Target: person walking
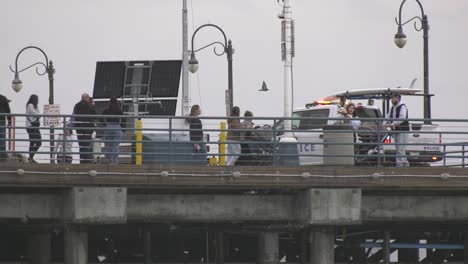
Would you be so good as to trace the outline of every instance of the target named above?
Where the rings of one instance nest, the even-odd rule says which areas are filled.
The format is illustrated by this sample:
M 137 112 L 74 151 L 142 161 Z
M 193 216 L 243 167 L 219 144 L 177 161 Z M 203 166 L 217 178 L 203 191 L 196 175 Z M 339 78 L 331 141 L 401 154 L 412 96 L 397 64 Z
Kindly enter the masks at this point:
M 231 111 L 230 119 L 228 121 L 227 144 L 227 153 L 230 155 L 227 157 L 226 166 L 234 166 L 241 153 L 241 147 L 239 142 L 240 138 L 240 131 L 233 131 L 236 130 L 240 130 L 241 126 L 239 118 L 240 114 L 240 107 L 234 106 Z
M 240 147 L 241 145 L 241 154 L 243 154 L 239 158 L 237 164 L 242 163 L 239 165 L 246 165 L 253 164 L 253 160 L 256 158 L 251 155 L 255 152 L 253 152 L 251 146 L 252 136 L 252 132 L 254 128 L 254 124 L 252 120 L 253 114 L 252 112 L 248 110 L 244 112 L 244 120 L 241 124 L 240 140 L 241 142 Z
M 40 147 L 42 143 L 42 139 L 40 129 L 39 130 L 40 124 L 40 116 L 39 118 L 40 112 L 38 106 L 39 99 L 36 94 L 32 94 L 26 104 L 26 130 L 28 134 L 29 140 L 29 155 L 28 162 L 33 163 L 38 163 L 34 159 L 34 157 Z
M 6 161 L 7 159 L 6 145 L 7 143 L 6 130 L 7 126 L 10 127 L 11 125 L 11 117 L 10 115 L 8 116 L 0 115 L 0 162 L 2 161 Z M 9 103 L 11 101 L 4 96 L 0 94 L 0 114 L 7 114 L 11 114 Z
M 408 142 L 408 133 L 410 129 L 409 125 L 408 116 L 408 110 L 406 105 L 401 98 L 401 94 L 391 94 L 391 101 L 393 106 L 390 108 L 389 118 L 394 119 L 389 121 L 386 125 L 386 127 L 390 127 L 394 132 L 395 130 L 394 136 L 396 147 L 396 167 L 409 167 L 409 163 L 406 156 L 406 145 Z
M 76 130 L 79 147 L 80 157 L 80 164 L 92 163 L 93 159 L 92 150 L 92 143 L 91 141 L 94 130 L 94 118 L 88 116 L 96 114 L 95 113 L 90 104 L 89 99 L 89 94 L 83 93 L 81 97 L 81 101 L 75 104 L 73 111 L 73 118 L 74 116 L 73 125 Z M 87 116 L 80 116 L 82 115 L 89 115 Z
M 57 163 L 64 163 L 71 164 L 73 159 L 72 157 L 73 153 L 72 148 L 73 144 L 72 137 L 73 132 L 71 128 L 67 125 L 64 130 L 64 133 L 59 134 L 56 140 L 56 143 L 54 152 L 57 152 L 56 157 L 57 155 Z
M 106 127 L 104 134 L 105 148 L 105 155 L 110 164 L 118 164 L 119 154 L 119 147 L 122 136 L 122 125 L 124 122 L 121 117 L 115 117 L 116 116 L 122 116 L 123 114 L 118 103 L 117 99 L 115 96 L 111 97 L 108 105 L 106 109 L 102 113 L 103 117 Z M 113 115 L 114 117 L 109 117 Z
M 191 107 L 190 116 L 191 118 L 188 119 L 190 125 L 189 128 L 190 140 L 192 143 L 193 148 L 192 151 L 194 160 L 206 162 L 206 155 L 207 151 L 206 149 L 206 145 L 203 140 L 204 138 L 202 121 L 198 117 L 202 113 L 200 105 L 194 105 Z

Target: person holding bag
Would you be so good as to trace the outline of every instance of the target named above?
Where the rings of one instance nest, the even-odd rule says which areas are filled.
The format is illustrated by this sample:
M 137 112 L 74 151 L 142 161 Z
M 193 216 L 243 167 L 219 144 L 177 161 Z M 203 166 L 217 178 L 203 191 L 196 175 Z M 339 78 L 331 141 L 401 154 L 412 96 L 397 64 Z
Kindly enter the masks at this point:
M 34 156 L 40 147 L 42 142 L 41 134 L 39 129 L 40 125 L 40 117 L 36 115 L 40 114 L 38 106 L 38 102 L 39 100 L 37 94 L 32 94 L 29 99 L 26 105 L 26 129 L 30 140 L 29 147 L 29 155 L 28 162 L 33 163 L 38 163 L 34 160 Z

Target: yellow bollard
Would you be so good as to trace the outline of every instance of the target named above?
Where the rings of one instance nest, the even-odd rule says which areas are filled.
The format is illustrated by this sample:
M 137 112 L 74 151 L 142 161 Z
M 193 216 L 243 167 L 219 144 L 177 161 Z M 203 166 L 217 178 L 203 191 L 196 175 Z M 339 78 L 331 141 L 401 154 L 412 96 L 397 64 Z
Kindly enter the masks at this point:
M 227 136 L 227 132 L 226 131 L 227 125 L 225 121 L 222 121 L 220 125 L 220 129 L 221 131 L 220 135 L 219 156 L 219 165 L 224 166 L 226 165 L 226 144 L 225 144 Z
M 210 157 L 209 160 L 209 165 L 214 166 L 218 165 L 218 160 L 217 158 L 213 156 L 214 157 Z
M 143 124 L 141 119 L 138 119 L 137 123 L 136 138 L 136 165 L 142 165 L 142 139 L 143 141 L 142 132 L 142 124 Z

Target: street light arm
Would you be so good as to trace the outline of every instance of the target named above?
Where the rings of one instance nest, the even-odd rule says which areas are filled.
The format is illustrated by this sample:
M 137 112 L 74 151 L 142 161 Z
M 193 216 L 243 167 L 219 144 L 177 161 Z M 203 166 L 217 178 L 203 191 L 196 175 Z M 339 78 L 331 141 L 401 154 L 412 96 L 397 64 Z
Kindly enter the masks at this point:
M 418 19 L 421 23 L 422 25 L 420 29 L 419 30 L 416 26 L 416 21 L 415 24 L 415 28 L 417 31 L 421 31 L 423 28 L 422 18 L 425 17 L 424 9 L 422 5 L 419 0 L 415 0 L 419 6 L 421 11 L 421 17 L 416 16 L 403 23 L 402 22 L 402 11 L 403 7 L 406 2 L 406 0 L 403 0 L 400 6 L 399 10 L 399 14 L 398 19 L 396 17 L 395 20 L 398 26 L 403 26 L 411 21 L 415 19 Z
M 35 46 L 28 46 L 24 48 L 17 54 L 15 61 L 15 70 L 13 71 L 11 66 L 10 65 L 10 70 L 11 70 L 16 74 L 32 67 L 38 64 L 42 64 L 47 70 L 47 65 L 49 65 L 49 61 L 47 56 L 45 52 L 40 48 Z M 43 63 L 36 63 L 29 66 L 25 68 L 20 71 L 18 71 L 18 60 L 23 51 L 24 51 L 28 49 L 35 49 L 39 51 L 44 55 L 45 59 L 45 64 Z M 39 75 L 43 75 L 46 73 L 40 74 L 39 72 L 37 68 L 36 67 L 36 71 Z
M 195 51 L 194 50 L 194 39 L 197 32 L 203 28 L 208 27 L 213 27 L 217 29 L 222 33 L 224 40 L 224 47 L 226 48 L 228 43 L 227 42 L 227 38 L 224 31 L 218 26 L 213 24 L 204 24 L 196 29 L 193 34 L 192 36 L 191 45 L 191 51 L 193 52 L 197 52 Z M 214 42 L 202 48 L 197 50 L 198 51 L 211 45 L 216 44 L 216 42 Z M 217 52 L 215 50 L 215 54 L 216 54 L 219 56 Z
M 396 17 L 395 16 L 395 21 L 397 25 L 402 27 L 410 22 L 414 20 L 420 20 L 418 21 L 422 24 L 421 25 L 419 28 L 417 25 L 417 21 L 414 22 L 414 26 L 415 30 L 419 32 L 420 31 L 423 29 L 423 19 L 421 17 L 417 16 L 416 16 L 412 18 L 403 23 L 399 23 Z
M 223 47 L 223 48 L 222 52 L 217 52 L 216 48 L 218 47 L 214 47 L 213 52 L 214 50 L 214 52 L 217 56 L 221 56 L 225 54 L 226 48 L 226 47 L 223 43 L 219 42 L 214 42 L 212 43 L 211 43 L 207 45 L 203 46 L 203 47 L 196 50 L 191 51 L 194 53 L 204 49 L 210 46 L 218 44 L 222 47 Z
M 15 70 L 10 66 L 9 65 L 10 70 L 14 73 L 20 73 L 24 71 L 37 65 L 40 65 L 44 67 L 44 72 L 39 72 L 39 67 L 36 67 L 36 73 L 41 76 L 46 74 L 47 72 L 47 66 L 42 62 L 37 62 L 29 66 L 18 71 L 19 70 Z

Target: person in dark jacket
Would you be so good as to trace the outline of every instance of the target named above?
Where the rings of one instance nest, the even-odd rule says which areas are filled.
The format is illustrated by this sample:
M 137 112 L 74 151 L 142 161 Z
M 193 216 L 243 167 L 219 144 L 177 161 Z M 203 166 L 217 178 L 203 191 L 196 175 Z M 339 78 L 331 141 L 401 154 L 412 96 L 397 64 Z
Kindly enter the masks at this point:
M 93 110 L 89 102 L 89 95 L 85 92 L 81 97 L 81 101 L 77 103 L 74 107 L 73 112 L 74 118 L 74 122 L 73 126 L 75 127 L 80 151 L 80 164 L 92 163 L 93 159 L 92 150 L 92 143 L 91 141 L 94 130 L 94 118 L 87 116 L 81 116 L 84 115 L 95 115 L 96 112 Z
M 111 97 L 107 108 L 102 113 L 104 121 L 106 125 L 106 129 L 104 133 L 106 158 L 108 159 L 111 164 L 118 164 L 119 151 L 119 147 L 122 136 L 122 124 L 124 124 L 122 117 L 115 117 L 118 116 L 122 116 L 123 114 L 118 103 L 117 99 L 114 95 L 113 97 Z
M 241 153 L 240 138 L 240 134 L 241 124 L 239 119 L 240 113 L 240 107 L 234 106 L 231 111 L 230 117 L 234 117 L 228 120 L 228 124 L 227 141 L 226 140 L 227 146 L 227 153 L 230 155 L 227 157 L 226 166 L 234 166 Z
M 193 105 L 191 109 L 190 116 L 192 118 L 188 119 L 190 126 L 190 140 L 193 144 L 193 148 L 192 152 L 194 153 L 193 159 L 196 160 L 206 161 L 206 153 L 207 153 L 206 149 L 206 145 L 203 141 L 203 127 L 202 122 L 198 117 L 201 113 L 201 109 L 199 105 Z
M 7 159 L 6 146 L 7 139 L 6 136 L 6 128 L 7 126 L 11 126 L 11 116 L 0 116 L 0 161 L 3 161 Z M 4 96 L 0 94 L 0 114 L 10 114 L 11 112 L 9 104 L 10 100 L 8 99 Z

